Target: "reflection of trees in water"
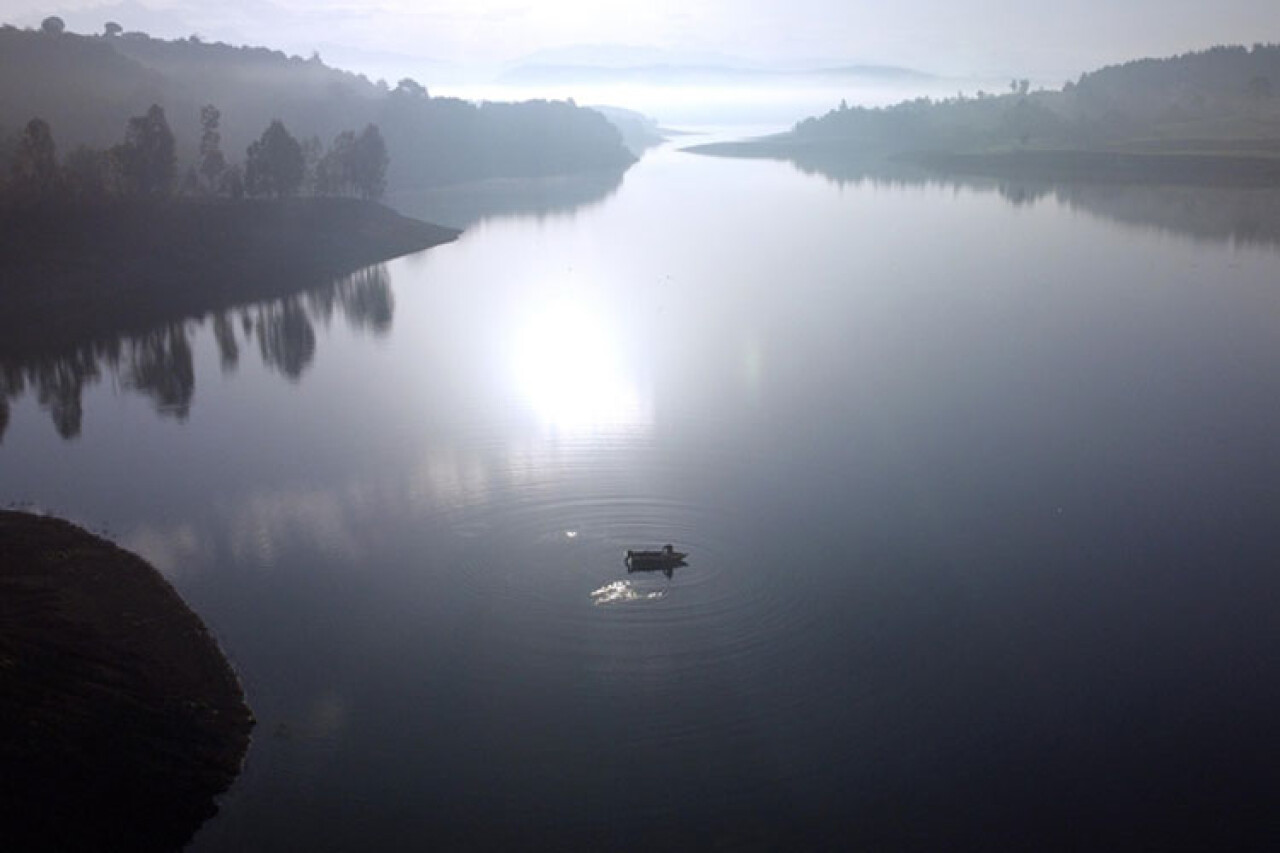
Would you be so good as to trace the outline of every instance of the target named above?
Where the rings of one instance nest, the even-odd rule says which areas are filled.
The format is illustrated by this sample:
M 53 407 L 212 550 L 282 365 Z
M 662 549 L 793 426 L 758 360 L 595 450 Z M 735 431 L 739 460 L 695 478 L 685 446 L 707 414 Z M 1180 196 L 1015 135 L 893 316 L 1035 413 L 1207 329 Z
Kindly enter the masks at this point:
M 140 335 L 123 335 L 109 341 L 83 345 L 60 355 L 13 356 L 0 363 L 0 441 L 11 421 L 11 402 L 31 390 L 40 406 L 48 412 L 59 435 L 68 440 L 80 435 L 83 418 L 83 391 L 101 381 L 104 375 L 115 376 L 118 387 L 150 397 L 158 414 L 184 420 L 190 412 L 195 390 L 194 350 L 191 336 L 203 323 L 176 321 Z M 314 359 L 318 341 L 314 324 L 328 325 L 335 311 L 342 313 L 351 329 L 382 335 L 390 330 L 394 316 L 394 300 L 385 266 L 370 267 L 307 294 L 223 312 L 209 318 L 210 329 L 224 374 L 237 369 L 243 344 L 256 337 L 263 364 L 297 382 Z
M 264 364 L 278 370 L 291 380 L 298 380 L 314 358 L 316 346 L 316 335 L 312 322 L 299 298 L 291 297 L 279 303 L 267 305 L 259 309 L 255 324 L 259 347 Z
M 157 412 L 183 419 L 188 415 L 194 391 L 194 367 L 187 323 L 178 323 L 155 330 L 144 335 L 81 347 L 69 353 L 54 357 L 42 356 L 26 362 L 14 361 L 5 363 L 2 367 L 4 407 L 7 415 L 10 400 L 18 397 L 28 388 L 33 390 L 39 405 L 48 412 L 59 435 L 66 439 L 77 437 L 82 430 L 84 390 L 100 382 L 104 373 L 115 375 L 122 387 L 139 392 L 153 399 Z
M 352 330 L 369 331 L 379 336 L 389 333 L 394 317 L 394 300 L 386 267 L 378 265 L 365 268 L 336 281 L 332 286 L 307 293 L 305 297 L 308 312 L 313 320 L 327 327 L 336 309 L 340 309 Z
M 194 395 L 194 369 L 191 345 L 186 324 L 175 324 L 128 340 L 123 348 L 124 380 L 125 387 L 132 388 L 151 398 L 158 412 L 184 420 L 189 414 L 191 402 Z
M 1015 207 L 1028 206 L 1049 198 L 1083 213 L 1132 226 L 1152 228 L 1192 239 L 1280 247 L 1280 190 L 1196 185 L 1165 185 L 1149 183 L 1033 181 L 1018 179 L 940 175 L 909 164 L 804 155 L 790 161 L 804 173 L 823 177 L 842 188 L 866 185 L 891 188 L 932 187 L 979 192 L 993 192 Z
M 83 414 L 82 403 L 82 393 L 85 386 L 96 382 L 99 377 L 98 362 L 93 353 L 81 352 L 64 359 L 55 360 L 39 364 L 27 377 L 28 383 L 35 388 L 39 404 L 48 411 L 60 436 L 67 440 L 80 434 Z
M 22 371 L 16 366 L 0 363 L 0 442 L 2 442 L 10 420 L 10 398 L 19 396 L 25 388 L 25 379 Z
M 338 290 L 344 312 L 351 326 L 358 330 L 366 330 L 381 337 L 390 331 L 394 314 L 394 300 L 385 266 L 377 266 L 358 271 L 347 279 L 343 287 Z
M 220 365 L 223 373 L 232 373 L 238 365 L 239 357 L 239 348 L 234 327 L 229 313 L 222 313 L 215 316 L 212 321 L 212 329 L 219 353 Z

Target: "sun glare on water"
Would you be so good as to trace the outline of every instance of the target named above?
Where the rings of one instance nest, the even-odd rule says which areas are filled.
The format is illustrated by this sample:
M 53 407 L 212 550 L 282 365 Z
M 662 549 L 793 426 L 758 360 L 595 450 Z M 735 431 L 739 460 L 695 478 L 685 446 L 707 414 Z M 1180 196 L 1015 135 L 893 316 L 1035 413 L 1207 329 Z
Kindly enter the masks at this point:
M 579 430 L 600 427 L 641 426 L 650 420 L 636 383 L 625 375 L 616 343 L 601 318 L 580 303 L 567 301 L 549 305 L 534 313 L 518 335 L 514 352 L 516 382 L 521 394 L 543 422 L 558 429 Z

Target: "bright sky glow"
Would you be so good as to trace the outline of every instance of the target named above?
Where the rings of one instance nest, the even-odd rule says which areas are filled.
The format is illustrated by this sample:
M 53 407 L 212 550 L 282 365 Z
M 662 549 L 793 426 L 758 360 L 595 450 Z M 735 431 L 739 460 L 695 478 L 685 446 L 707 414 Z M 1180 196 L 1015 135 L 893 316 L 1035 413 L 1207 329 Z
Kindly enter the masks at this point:
M 532 53 L 582 44 L 648 46 L 687 56 L 728 55 L 765 63 L 800 64 L 831 62 L 896 64 L 948 75 L 1016 74 L 1037 77 L 1079 73 L 1107 63 L 1205 48 L 1215 43 L 1280 42 L 1280 20 L 1274 0 L 1078 0 L 1070 3 L 1038 3 L 1025 0 L 791 0 L 536 0 L 422 0 L 153 0 L 4 0 L 3 20 L 30 27 L 49 14 L 61 14 L 75 32 L 98 32 L 106 20 L 169 38 L 198 33 L 207 39 L 266 45 L 299 54 L 325 48 L 429 61 L 483 65 L 515 61 Z

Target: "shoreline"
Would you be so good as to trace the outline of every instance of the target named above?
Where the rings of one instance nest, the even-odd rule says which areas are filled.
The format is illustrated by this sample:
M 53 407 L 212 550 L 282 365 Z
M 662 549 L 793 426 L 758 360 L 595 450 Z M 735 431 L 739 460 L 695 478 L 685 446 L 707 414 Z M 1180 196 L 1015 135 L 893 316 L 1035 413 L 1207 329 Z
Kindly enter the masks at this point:
M 0 510 L 0 697 L 0 835 L 21 849 L 158 851 L 180 849 L 218 809 L 213 799 L 228 789 L 241 770 L 254 722 L 239 679 L 207 628 L 162 575 L 139 557 L 62 519 Z
M 137 200 L 38 204 L 0 209 L 0 229 L 8 238 L 0 260 L 0 356 L 50 353 L 122 333 L 141 332 L 163 323 L 196 318 L 241 304 L 295 294 L 368 266 L 453 241 L 461 231 L 408 218 L 376 203 L 342 198 L 308 198 L 279 200 Z
M 933 174 L 1019 180 L 1255 188 L 1280 187 L 1280 156 L 1235 152 L 1110 150 L 1106 149 L 1027 149 L 982 152 L 894 151 L 855 148 L 847 141 L 835 139 L 800 140 L 782 135 L 749 140 L 705 144 L 681 150 L 704 156 L 782 160 L 817 168 L 846 166 L 871 175 L 880 170 L 895 173 L 912 166 Z

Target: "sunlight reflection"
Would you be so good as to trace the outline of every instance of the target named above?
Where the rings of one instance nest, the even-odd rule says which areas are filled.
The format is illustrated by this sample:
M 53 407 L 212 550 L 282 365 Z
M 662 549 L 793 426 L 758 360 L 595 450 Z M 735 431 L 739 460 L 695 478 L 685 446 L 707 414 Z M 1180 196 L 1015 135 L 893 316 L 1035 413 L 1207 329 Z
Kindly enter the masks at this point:
M 615 343 L 599 318 L 576 302 L 562 302 L 550 306 L 535 315 L 518 336 L 515 353 L 517 385 L 543 422 L 561 429 L 585 429 L 604 426 L 639 426 L 650 421 L 635 383 L 624 376 Z
M 661 600 L 666 594 L 666 590 L 642 591 L 638 589 L 629 581 L 615 581 L 591 592 L 591 596 L 595 605 L 604 605 L 643 601 Z

